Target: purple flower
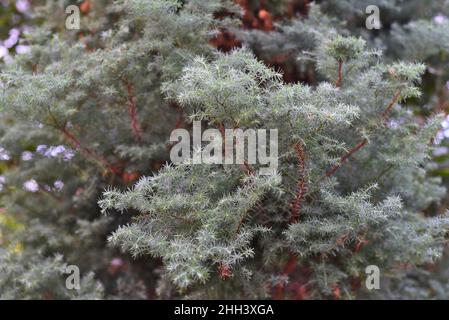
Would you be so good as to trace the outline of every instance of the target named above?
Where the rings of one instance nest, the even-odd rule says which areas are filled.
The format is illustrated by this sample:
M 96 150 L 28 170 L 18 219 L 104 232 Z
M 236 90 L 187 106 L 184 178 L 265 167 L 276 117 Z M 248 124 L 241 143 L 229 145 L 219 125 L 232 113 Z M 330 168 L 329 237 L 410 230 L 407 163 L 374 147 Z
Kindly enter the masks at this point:
M 71 149 L 67 149 L 64 154 L 64 161 L 70 161 L 75 155 L 75 151 Z
M 36 149 L 36 152 L 43 154 L 44 154 L 46 150 L 49 147 L 46 145 L 38 145 Z
M 124 262 L 123 259 L 119 258 L 115 258 L 111 260 L 111 266 L 115 267 L 119 267 L 123 266 Z
M 22 160 L 25 161 L 29 161 L 33 159 L 34 155 L 32 152 L 28 151 L 24 151 L 21 156 Z
M 54 146 L 40 145 L 39 145 L 36 150 L 39 153 L 49 158 L 55 158 L 61 156 L 62 156 L 64 161 L 68 161 L 72 159 L 75 155 L 75 151 L 63 145 Z
M 48 157 L 56 157 L 61 154 L 65 152 L 66 150 L 66 148 L 62 145 L 58 145 L 60 146 L 55 146 L 49 147 L 45 153 L 45 156 Z
M 448 21 L 448 18 L 445 16 L 441 14 L 439 14 L 433 18 L 434 22 L 438 24 L 442 24 Z
M 4 187 L 4 185 L 6 181 L 4 176 L 0 176 L 0 191 L 2 191 Z
M 20 33 L 20 30 L 16 28 L 11 28 L 13 29 L 10 29 L 9 33 L 10 37 L 14 37 L 15 38 L 19 37 Z
M 18 39 L 19 38 L 11 37 L 7 39 L 6 39 L 3 44 L 4 46 L 5 47 L 9 49 L 11 48 L 17 43 Z
M 16 28 L 14 28 L 9 31 L 9 37 L 3 43 L 4 46 L 9 49 L 10 48 L 11 48 L 18 42 L 20 34 L 20 31 Z
M 388 122 L 388 126 L 393 129 L 397 129 L 399 126 L 399 122 L 395 120 L 391 119 L 393 120 L 391 120 Z
M 58 180 L 54 182 L 54 187 L 58 190 L 62 190 L 64 186 L 64 183 L 62 181 Z
M 439 145 L 444 139 L 444 135 L 442 130 L 441 130 L 439 131 L 438 131 L 434 139 L 434 143 L 435 145 Z
M 0 58 L 2 58 L 8 55 L 9 53 L 8 49 L 2 45 L 1 47 L 0 45 Z
M 8 151 L 2 147 L 0 147 L 0 160 L 7 161 L 11 159 L 11 158 Z
M 448 119 L 445 119 L 442 123 L 442 127 L 445 129 L 449 128 L 449 123 Z
M 29 0 L 16 0 L 16 8 L 19 12 L 23 13 L 29 10 L 30 6 Z
M 17 45 L 15 49 L 17 54 L 25 54 L 29 52 L 30 52 L 30 47 L 25 45 Z
M 440 147 L 436 148 L 433 152 L 433 155 L 436 156 L 441 156 L 447 154 L 449 150 L 447 147 Z
M 39 190 L 39 186 L 35 179 L 31 179 L 27 181 L 23 184 L 24 189 L 30 192 L 37 192 Z

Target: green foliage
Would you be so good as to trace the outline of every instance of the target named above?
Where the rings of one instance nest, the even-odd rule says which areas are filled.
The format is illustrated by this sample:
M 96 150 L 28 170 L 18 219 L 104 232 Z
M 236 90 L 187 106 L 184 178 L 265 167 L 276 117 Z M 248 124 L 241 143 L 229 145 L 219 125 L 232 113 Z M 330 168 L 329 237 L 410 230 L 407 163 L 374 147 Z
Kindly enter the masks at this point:
M 1 193 L 0 243 L 5 250 L 0 257 L 0 297 L 4 299 L 51 298 L 57 299 L 226 298 L 295 298 L 298 287 L 310 298 L 399 297 L 429 297 L 420 286 L 437 286 L 422 266 L 437 262 L 443 254 L 449 220 L 444 210 L 433 210 L 447 193 L 440 177 L 429 174 L 439 166 L 432 161 L 433 141 L 442 120 L 434 103 L 443 101 L 447 76 L 447 22 L 440 24 L 431 19 L 447 9 L 440 1 L 423 12 L 417 1 L 332 1 L 308 7 L 307 16 L 279 19 L 287 10 L 285 1 L 274 1 L 267 6 L 279 18 L 272 32 L 242 28 L 238 22 L 246 12 L 232 1 L 119 0 L 113 3 L 105 0 L 90 2 L 91 8 L 81 16 L 81 31 L 64 30 L 64 9 L 71 1 L 48 1 L 32 11 L 39 24 L 25 37 L 31 51 L 2 66 L 0 145 L 9 153 L 1 172 L 5 179 Z M 278 129 L 279 169 L 265 176 L 256 173 L 260 165 L 169 164 L 170 134 L 175 127 L 190 130 L 193 120 L 200 120 L 204 128 Z M 371 293 L 363 288 L 354 291 L 354 283 L 363 284 L 367 265 L 380 266 L 383 290 Z M 369 33 L 364 27 L 364 4 L 379 4 L 384 31 Z M 80 292 L 67 290 L 62 272 L 66 265 L 79 265 L 83 276 Z M 222 53 L 212 45 L 225 31 L 234 34 L 242 47 Z M 419 274 L 422 282 L 413 281 L 401 267 L 408 266 L 412 275 Z M 285 269 L 292 260 L 297 267 L 286 273 Z M 24 158 L 24 152 L 32 153 L 32 159 Z M 259 9 L 258 0 L 248 5 Z M 410 13 L 419 12 L 415 20 Z
M 63 257 L 58 255 L 50 258 L 44 258 L 39 254 L 18 254 L 3 252 L 0 252 L 0 269 L 2 276 L 0 283 L 0 299 L 55 299 L 59 300 L 64 299 L 101 299 L 103 296 L 103 288 L 100 283 L 94 281 L 94 273 L 89 273 L 82 278 L 80 282 L 80 290 L 67 290 L 64 277 L 67 265 L 63 261 Z

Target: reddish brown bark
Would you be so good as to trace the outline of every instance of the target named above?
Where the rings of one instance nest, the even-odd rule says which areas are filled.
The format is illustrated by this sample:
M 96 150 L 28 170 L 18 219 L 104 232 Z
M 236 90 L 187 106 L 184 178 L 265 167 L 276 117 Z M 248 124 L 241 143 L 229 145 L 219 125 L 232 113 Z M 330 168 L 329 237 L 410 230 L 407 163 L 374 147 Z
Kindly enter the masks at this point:
M 341 87 L 341 86 L 343 79 L 342 66 L 343 68 L 343 62 L 344 61 L 340 60 L 338 62 L 338 77 L 335 85 L 337 86 L 335 87 Z
M 138 120 L 137 105 L 137 100 L 134 94 L 134 87 L 129 83 L 127 79 L 124 79 L 123 81 L 125 85 L 127 91 L 128 97 L 127 105 L 128 107 L 128 114 L 130 118 L 132 131 L 135 139 L 139 142 L 141 141 L 142 132 L 141 127 Z
M 299 217 L 301 204 L 304 197 L 307 191 L 307 185 L 305 179 L 305 172 L 306 158 L 305 153 L 303 147 L 301 143 L 297 143 L 295 146 L 295 150 L 297 157 L 298 161 L 298 165 L 299 179 L 297 185 L 296 196 L 291 206 L 291 213 L 290 222 L 293 223 L 297 221 Z

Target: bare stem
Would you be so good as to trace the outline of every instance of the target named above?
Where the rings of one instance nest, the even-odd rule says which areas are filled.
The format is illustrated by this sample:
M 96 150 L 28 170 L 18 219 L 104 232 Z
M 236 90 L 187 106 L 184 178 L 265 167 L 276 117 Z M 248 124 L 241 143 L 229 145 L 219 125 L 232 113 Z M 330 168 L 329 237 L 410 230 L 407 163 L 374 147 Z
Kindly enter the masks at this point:
M 131 122 L 132 131 L 135 139 L 139 142 L 141 141 L 142 131 L 138 120 L 137 109 L 137 105 L 136 98 L 134 94 L 134 88 L 129 82 L 126 78 L 123 81 L 128 93 L 128 103 L 127 101 L 128 108 L 128 112 Z
M 298 161 L 298 165 L 299 179 L 297 185 L 296 196 L 291 206 L 291 215 L 290 222 L 292 223 L 297 221 L 299 217 L 301 205 L 303 199 L 307 191 L 307 186 L 305 180 L 305 172 L 306 158 L 304 150 L 302 144 L 299 142 L 295 144 L 295 149 Z
M 342 69 L 343 65 L 343 61 L 341 59 L 339 60 L 338 61 L 338 77 L 335 85 L 337 86 L 335 87 L 341 87 L 341 86 L 343 79 L 343 74 Z

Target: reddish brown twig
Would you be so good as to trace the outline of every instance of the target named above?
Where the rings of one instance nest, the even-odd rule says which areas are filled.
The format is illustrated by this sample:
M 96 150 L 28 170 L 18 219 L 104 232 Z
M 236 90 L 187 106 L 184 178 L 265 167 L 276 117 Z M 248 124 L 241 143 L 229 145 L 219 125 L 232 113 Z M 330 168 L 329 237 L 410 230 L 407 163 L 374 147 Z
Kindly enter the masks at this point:
M 285 265 L 282 274 L 283 276 L 287 276 L 293 272 L 296 268 L 297 264 L 297 257 L 293 254 L 289 254 L 289 259 Z M 278 300 L 280 300 L 284 298 L 284 294 L 285 284 L 283 283 L 279 283 L 275 288 L 273 295 L 273 299 Z
M 99 163 L 110 172 L 114 173 L 115 174 L 120 174 L 120 172 L 115 168 L 103 157 L 97 154 L 96 152 L 85 146 L 79 141 L 77 137 L 72 134 L 66 127 L 65 124 L 62 128 L 58 128 L 61 133 L 69 140 L 74 147 L 78 149 L 89 158 L 93 159 Z
M 128 105 L 128 113 L 131 120 L 131 125 L 133 134 L 136 140 L 136 141 L 140 142 L 141 140 L 142 132 L 138 119 L 136 98 L 134 94 L 134 87 L 129 83 L 130 82 L 126 79 L 123 80 L 125 86 L 127 90 L 128 96 L 127 107 Z
M 326 172 L 326 174 L 320 178 L 317 182 L 319 182 L 328 177 L 333 176 L 336 172 L 343 164 L 345 162 L 354 154 L 364 147 L 368 142 L 367 138 L 363 138 L 358 144 L 349 150 L 346 154 L 341 157 L 339 162 Z M 381 114 L 382 122 L 386 121 L 391 111 L 394 106 L 398 101 L 401 94 L 401 90 L 397 90 L 385 110 Z
M 339 162 L 326 172 L 325 177 L 330 177 L 334 175 L 335 173 L 343 164 L 345 162 L 355 153 L 357 152 L 367 144 L 368 140 L 364 138 L 354 147 L 341 157 Z
M 242 166 L 243 169 L 247 175 L 251 175 L 255 173 L 253 168 L 248 164 L 246 160 L 244 160 L 244 162 Z
M 296 196 L 291 206 L 291 214 L 289 222 L 294 223 L 298 221 L 300 213 L 301 204 L 304 197 L 307 192 L 307 188 L 305 172 L 306 162 L 306 157 L 302 142 L 297 142 L 294 147 L 298 161 L 298 165 L 299 179 L 297 185 Z M 282 275 L 287 276 L 291 273 L 296 269 L 297 262 L 297 258 L 294 254 L 290 253 L 289 255 L 289 259 L 284 267 Z M 284 294 L 284 289 L 285 285 L 283 283 L 276 286 L 274 295 L 274 299 L 282 299 Z
M 217 126 L 219 126 L 219 130 L 222 136 L 223 141 L 225 138 L 225 128 L 223 124 L 224 123 L 221 123 Z
M 338 62 L 338 77 L 336 83 L 335 82 L 336 87 L 341 87 L 343 79 L 343 69 L 342 71 L 343 65 L 343 60 L 339 59 Z
M 337 238 L 332 246 L 325 251 L 321 253 L 321 257 L 323 258 L 327 258 L 328 254 L 337 248 L 341 246 L 344 246 L 350 236 L 350 234 L 351 233 L 347 232 Z
M 401 92 L 400 90 L 397 90 L 394 95 L 387 107 L 382 113 L 381 116 L 384 121 L 387 119 L 392 109 L 397 102 L 398 102 Z
M 302 145 L 299 141 L 295 146 L 296 155 L 298 160 L 298 165 L 299 179 L 297 185 L 296 196 L 291 206 L 291 213 L 290 222 L 293 223 L 298 220 L 300 211 L 301 203 L 307 191 L 307 187 L 305 173 L 306 158 L 304 150 Z
M 357 237 L 357 240 L 354 250 L 355 253 L 361 252 L 360 251 L 364 245 L 368 244 L 369 242 L 370 241 L 366 240 L 364 235 Z
M 335 283 L 331 286 L 332 290 L 332 294 L 334 298 L 334 299 L 339 300 L 341 297 L 341 292 L 340 288 L 337 283 Z
M 221 278 L 221 279 L 225 280 L 232 276 L 232 271 L 229 265 L 222 263 L 220 263 L 218 267 L 218 272 Z

